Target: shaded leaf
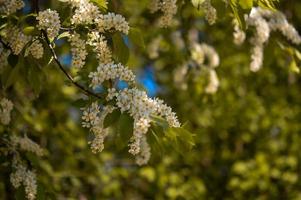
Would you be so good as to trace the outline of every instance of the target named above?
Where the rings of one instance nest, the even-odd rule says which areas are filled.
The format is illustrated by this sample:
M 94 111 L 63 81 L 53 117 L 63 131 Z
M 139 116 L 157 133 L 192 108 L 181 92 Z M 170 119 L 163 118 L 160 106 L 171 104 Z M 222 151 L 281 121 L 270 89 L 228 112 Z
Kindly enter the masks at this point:
M 23 33 L 26 35 L 33 35 L 34 34 L 36 30 L 34 26 L 28 26 L 23 29 Z
M 192 3 L 194 7 L 197 7 L 195 8 L 200 9 L 201 5 L 203 4 L 205 0 L 191 0 Z
M 17 64 L 18 62 L 19 56 L 11 53 L 8 57 L 7 59 L 10 66 L 14 68 Z
M 67 37 L 71 36 L 69 35 L 71 34 L 67 31 L 66 31 L 62 33 L 57 37 L 57 40 Z
M 134 44 L 140 47 L 145 48 L 145 45 L 142 32 L 137 28 L 131 28 L 129 32 L 129 37 L 130 39 L 133 43 Z
M 113 51 L 115 59 L 119 62 L 120 62 L 125 65 L 127 62 L 129 58 L 129 50 L 122 37 L 119 33 L 117 33 L 112 36 L 113 41 Z

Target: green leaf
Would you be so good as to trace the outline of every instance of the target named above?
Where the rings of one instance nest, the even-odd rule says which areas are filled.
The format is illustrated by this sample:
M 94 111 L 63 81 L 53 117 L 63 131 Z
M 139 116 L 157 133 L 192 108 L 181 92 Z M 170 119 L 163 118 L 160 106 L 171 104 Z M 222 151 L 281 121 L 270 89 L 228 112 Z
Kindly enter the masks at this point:
M 300 61 L 301 61 L 301 53 L 296 49 L 294 49 L 296 58 Z
M 39 161 L 37 157 L 37 156 L 30 152 L 27 152 L 25 155 L 28 160 L 30 161 L 31 165 L 35 166 L 35 167 L 39 166 Z
M 106 0 L 90 0 L 93 2 L 97 4 L 99 8 L 103 11 L 106 11 L 108 7 L 107 6 Z
M 120 114 L 121 114 L 119 110 L 114 110 L 113 112 L 108 114 L 105 119 L 104 122 L 104 126 L 105 128 L 113 124 L 119 120 L 120 116 Z
M 275 8 L 275 3 L 280 1 L 278 0 L 258 0 L 257 2 L 258 6 L 269 9 L 273 10 L 277 10 Z
M 116 146 L 118 150 L 121 150 L 127 146 L 133 131 L 133 120 L 129 115 L 122 113 L 119 117 L 119 119 L 117 123 L 117 136 L 115 140 Z
M 144 49 L 145 47 L 145 45 L 142 32 L 137 28 L 131 28 L 129 32 L 129 37 L 133 44 L 134 44 Z
M 201 6 L 204 2 L 206 0 L 191 0 L 192 3 L 194 7 L 195 7 L 199 10 Z
M 15 194 L 15 199 L 18 200 L 26 200 L 26 196 L 24 187 L 22 186 L 21 186 L 17 188 Z
M 42 183 L 38 183 L 37 191 L 37 195 L 36 199 L 39 200 L 45 200 L 46 198 L 45 188 L 40 184 Z
M 300 70 L 297 65 L 295 59 L 291 59 L 293 60 L 291 61 L 289 66 L 289 70 L 294 73 L 298 73 L 299 75 L 300 71 Z
M 78 108 L 82 108 L 86 106 L 88 102 L 87 100 L 83 99 L 78 99 L 72 103 L 72 105 Z
M 11 70 L 5 83 L 4 86 L 6 88 L 10 87 L 13 83 L 17 81 L 19 74 L 20 69 L 20 65 L 18 65 Z
M 251 9 L 253 6 L 253 0 L 239 0 L 239 6 L 240 4 L 241 8 L 246 9 Z
M 62 33 L 57 37 L 57 41 L 58 40 L 62 38 L 69 37 L 70 35 L 71 34 L 67 31 L 66 31 Z
M 26 35 L 33 35 L 34 34 L 36 30 L 34 26 L 28 26 L 23 29 L 23 33 Z
M 165 131 L 169 126 L 167 122 L 164 118 L 157 116 L 152 116 L 151 118 L 152 120 L 156 125 L 162 127 Z
M 17 64 L 18 62 L 18 58 L 20 58 L 16 55 L 11 53 L 8 57 L 7 59 L 10 66 L 14 68 Z
M 190 151 L 195 144 L 194 139 L 195 135 L 191 133 L 187 130 L 181 127 L 172 127 L 165 131 L 166 138 L 167 136 L 168 140 L 170 140 L 176 151 L 177 150 L 179 153 L 184 154 L 182 153 L 187 153 L 187 151 Z
M 238 9 L 238 5 L 237 0 L 230 0 L 230 6 L 233 14 L 235 18 L 239 24 L 240 28 L 243 29 L 243 25 L 242 22 Z
M 124 65 L 126 64 L 129 58 L 129 50 L 122 37 L 119 33 L 115 33 L 112 38 L 113 40 L 113 53 L 116 60 Z
M 44 76 L 43 72 L 39 67 L 38 65 L 33 62 L 32 61 L 31 65 L 27 65 L 29 66 L 27 79 L 29 84 L 33 90 L 36 96 L 38 96 L 42 88 L 42 82 L 44 78 Z

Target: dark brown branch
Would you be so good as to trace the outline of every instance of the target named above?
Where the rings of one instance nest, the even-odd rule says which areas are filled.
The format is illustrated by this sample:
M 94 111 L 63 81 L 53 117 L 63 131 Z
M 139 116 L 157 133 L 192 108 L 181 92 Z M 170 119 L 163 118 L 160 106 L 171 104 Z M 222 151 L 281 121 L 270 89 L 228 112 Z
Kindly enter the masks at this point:
M 53 57 L 56 63 L 60 69 L 72 83 L 73 84 L 77 87 L 81 89 L 83 91 L 88 95 L 94 96 L 94 97 L 98 98 L 102 98 L 102 97 L 91 91 L 87 89 L 75 81 L 71 75 L 66 71 L 58 59 L 58 58 L 53 48 L 45 30 L 42 30 L 42 33 L 50 50 Z
M 4 47 L 6 49 L 10 49 L 8 50 L 12 51 L 11 47 L 3 41 L 1 37 L 0 38 L 0 42 Z
M 35 13 L 38 13 L 39 11 L 39 0 L 34 0 L 32 1 L 33 5 L 33 9 Z

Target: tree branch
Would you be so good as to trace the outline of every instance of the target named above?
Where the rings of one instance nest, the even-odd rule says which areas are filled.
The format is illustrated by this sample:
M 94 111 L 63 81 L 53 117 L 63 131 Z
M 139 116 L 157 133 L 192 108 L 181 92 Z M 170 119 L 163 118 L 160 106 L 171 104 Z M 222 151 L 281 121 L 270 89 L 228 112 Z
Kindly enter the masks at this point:
M 55 61 L 59 68 L 66 76 L 71 82 L 73 84 L 77 87 L 83 91 L 88 95 L 94 96 L 94 97 L 98 98 L 102 98 L 102 97 L 95 93 L 85 88 L 74 80 L 72 76 L 66 71 L 58 59 L 57 55 L 56 54 L 54 49 L 53 48 L 45 30 L 42 30 L 42 33 L 48 46 Z
M 12 51 L 11 47 L 3 41 L 1 37 L 0 38 L 0 42 L 3 46 L 5 49 L 10 49 L 8 50 Z

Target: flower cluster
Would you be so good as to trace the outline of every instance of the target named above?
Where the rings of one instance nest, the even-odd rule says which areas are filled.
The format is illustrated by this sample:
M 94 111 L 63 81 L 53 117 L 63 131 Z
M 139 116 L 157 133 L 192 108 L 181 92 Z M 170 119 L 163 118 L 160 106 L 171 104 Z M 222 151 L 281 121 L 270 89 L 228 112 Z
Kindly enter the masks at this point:
M 189 68 L 188 63 L 183 63 L 174 70 L 173 77 L 175 83 L 178 87 L 179 89 L 186 90 L 188 87 L 188 83 L 187 85 L 186 79 L 188 71 Z
M 112 62 L 112 53 L 110 49 L 104 36 L 101 35 L 97 32 L 93 32 L 88 34 L 88 38 L 89 38 L 87 43 L 91 46 L 94 47 L 93 50 L 96 54 L 99 63 L 107 64 Z
M 42 58 L 44 51 L 42 43 L 38 40 L 35 40 L 28 48 L 25 54 L 26 57 L 29 53 L 35 58 L 38 59 Z
M 106 106 L 101 110 L 99 105 L 95 102 L 89 107 L 84 110 L 82 118 L 83 122 L 83 127 L 88 127 L 95 136 L 94 140 L 90 142 L 93 152 L 98 152 L 103 150 L 103 142 L 108 133 L 108 130 L 103 128 L 103 122 L 107 114 L 118 108 L 122 112 L 127 112 L 134 120 L 133 135 L 131 139 L 130 148 L 129 152 L 136 156 L 136 163 L 140 165 L 147 163 L 150 157 L 150 149 L 146 141 L 146 134 L 152 120 L 153 115 L 164 117 L 170 126 L 179 128 L 180 124 L 175 114 L 170 107 L 163 103 L 163 101 L 159 99 L 152 99 L 148 97 L 145 91 L 142 91 L 134 87 L 132 88 L 126 88 L 121 90 L 117 90 L 114 88 L 108 88 L 108 94 L 106 100 L 110 101 L 114 100 L 116 106 Z M 128 69 L 120 64 L 108 63 L 110 64 L 102 64 L 97 68 L 97 72 L 91 72 L 89 76 L 92 80 L 91 87 L 96 87 L 106 80 L 118 78 L 129 83 L 134 83 L 135 77 L 133 73 Z
M 136 158 L 135 156 L 136 162 L 139 165 L 143 165 L 147 163 L 150 158 L 151 154 L 151 150 L 149 144 L 148 145 L 146 136 L 143 136 L 140 141 L 140 149 L 141 149 L 139 154 L 137 154 Z
M 25 192 L 28 200 L 34 200 L 36 197 L 37 191 L 36 174 L 35 172 L 28 169 L 27 168 L 21 161 L 17 156 L 14 156 L 13 163 L 12 165 L 15 171 L 10 175 L 10 181 L 15 188 L 17 188 L 21 186 L 22 183 L 25 188 Z
M 191 52 L 191 58 L 199 65 L 204 66 L 208 68 L 214 68 L 218 66 L 219 64 L 219 57 L 217 53 L 214 48 L 204 43 L 202 44 L 200 44 L 197 43 L 193 45 Z
M 256 30 L 254 37 L 251 38 L 251 42 L 253 46 L 252 49 L 251 62 L 250 67 L 251 71 L 257 71 L 261 68 L 263 61 L 263 56 L 264 44 L 268 41 L 271 31 L 279 31 L 293 43 L 296 44 L 301 44 L 301 37 L 293 26 L 289 24 L 284 14 L 279 11 L 274 12 L 267 9 L 259 8 L 252 8 L 250 15 L 246 18 L 247 26 L 254 26 Z
M 0 45 L 0 61 L 1 65 L 0 68 L 0 72 L 2 71 L 3 67 L 7 65 L 8 64 L 7 59 L 10 53 L 10 51 L 5 49 L 2 44 L 1 42 Z
M 0 113 L 0 120 L 2 124 L 6 125 L 10 123 L 11 117 L 11 112 L 13 108 L 13 103 L 9 100 L 5 98 L 3 98 L 2 100 L 1 98 L 0 105 L 1 106 Z
M 30 41 L 31 37 L 24 34 L 18 27 L 14 26 L 11 26 L 6 29 L 5 28 L 4 35 L 5 33 L 5 38 L 7 41 L 14 54 L 16 55 L 20 54 L 20 53 L 23 49 L 26 44 Z
M 71 19 L 71 23 L 74 24 L 78 25 L 79 24 L 92 24 L 94 19 L 100 14 L 100 13 L 97 6 L 96 6 L 92 3 L 91 3 L 87 0 L 71 0 L 70 3 L 76 8 L 74 12 L 74 14 Z
M 129 26 L 128 23 L 122 15 L 113 13 L 109 13 L 104 15 L 99 15 L 95 20 L 95 22 L 97 26 L 99 32 L 112 31 L 117 31 L 121 32 L 125 34 L 128 34 L 129 30 Z
M 219 86 L 219 82 L 215 69 L 219 64 L 219 56 L 213 47 L 210 46 L 206 44 L 196 44 L 198 43 L 194 44 L 192 49 L 191 52 L 191 56 L 192 60 L 196 62 L 199 66 L 204 67 L 204 68 L 209 70 L 209 84 L 206 86 L 205 91 L 207 93 L 212 94 L 216 92 Z
M 24 137 L 20 137 L 13 135 L 10 139 L 13 147 L 15 148 L 19 148 L 20 150 L 30 152 L 36 154 L 38 156 L 43 156 L 44 154 L 44 150 L 36 143 L 30 139 L 26 136 Z
M 58 11 L 48 9 L 47 10 L 41 11 L 39 12 L 37 17 L 39 29 L 46 30 L 47 34 L 49 38 L 55 38 L 59 33 L 59 31 L 61 27 L 59 15 L 57 12 Z
M 133 135 L 131 141 L 129 152 L 134 155 L 137 156 L 136 159 L 137 164 L 143 164 L 147 163 L 150 156 L 150 152 L 148 144 L 146 144 L 145 137 L 151 122 L 151 117 L 155 115 L 157 116 L 164 117 L 168 123 L 172 127 L 179 127 L 180 124 L 175 114 L 170 107 L 163 103 L 163 101 L 157 98 L 153 99 L 148 97 L 145 91 L 142 91 L 136 88 L 132 88 L 130 89 L 126 88 L 122 90 L 118 91 L 112 87 L 109 92 L 107 100 L 116 99 L 116 105 L 120 110 L 122 112 L 128 112 L 131 117 L 133 117 L 134 121 Z
M 205 17 L 209 24 L 212 25 L 216 22 L 216 18 L 217 18 L 216 14 L 216 10 L 211 4 L 211 0 L 205 0 L 201 5 L 205 12 Z
M 14 13 L 18 10 L 23 8 L 25 5 L 23 1 L 21 0 L 4 0 L 0 1 L 0 13 L 5 13 L 3 14 L 9 15 Z
M 158 58 L 159 54 L 160 44 L 162 40 L 163 39 L 161 35 L 157 37 L 152 40 L 147 47 L 147 50 L 149 58 L 154 59 Z
M 90 72 L 89 77 L 91 80 L 90 87 L 95 88 L 103 84 L 103 82 L 109 80 L 115 83 L 116 80 L 121 80 L 128 83 L 129 88 L 118 91 L 113 86 L 114 84 L 107 89 L 108 93 L 106 101 L 110 101 L 110 105 L 100 106 L 96 101 L 89 106 L 83 109 L 82 122 L 82 126 L 88 128 L 94 134 L 94 139 L 89 143 L 93 153 L 101 152 L 104 147 L 104 141 L 108 133 L 108 129 L 104 127 L 103 123 L 107 115 L 115 109 L 119 109 L 122 112 L 127 112 L 134 118 L 134 129 L 129 152 L 136 156 L 136 163 L 143 164 L 149 160 L 150 154 L 150 148 L 147 143 L 146 138 L 146 134 L 152 120 L 152 115 L 157 115 L 165 118 L 169 125 L 175 127 L 179 127 L 180 125 L 175 114 L 162 100 L 149 98 L 145 92 L 138 90 L 135 86 L 135 74 L 128 68 L 119 63 L 117 64 L 113 62 L 112 53 L 106 39 L 102 34 L 106 32 L 117 31 L 127 35 L 129 31 L 129 25 L 123 16 L 113 13 L 101 14 L 95 5 L 87 0 L 68 0 L 75 9 L 74 14 L 71 19 L 71 23 L 76 25 L 81 24 L 94 24 L 96 28 L 93 32 L 88 33 L 87 42 L 81 41 L 79 35 L 74 35 L 70 37 L 73 58 L 77 56 L 80 66 L 86 55 L 84 48 L 86 44 L 92 46 L 99 62 L 96 72 Z M 160 9 L 164 14 L 162 17 L 162 24 L 168 24 L 177 9 L 176 4 L 176 0 L 165 0 L 160 3 Z
M 94 135 L 94 139 L 90 142 L 88 143 L 92 146 L 91 147 L 93 153 L 101 152 L 104 148 L 104 140 L 108 134 L 108 131 L 103 125 L 105 117 L 114 110 L 114 106 L 106 106 L 102 108 L 102 111 L 100 111 L 100 108 L 97 102 L 93 102 L 90 107 L 83 109 L 83 114 L 82 118 L 83 122 L 82 123 L 83 127 L 86 127 L 90 129 L 90 130 Z
M 86 43 L 85 41 L 81 39 L 79 34 L 76 33 L 71 35 L 70 34 L 69 41 L 71 44 L 72 62 L 72 66 L 73 66 L 79 69 L 83 67 L 85 64 L 85 60 L 88 53 L 87 53 L 85 45 L 86 45 Z
M 128 23 L 122 15 L 113 13 L 101 14 L 97 6 L 87 0 L 71 0 L 69 1 L 72 5 L 72 6 L 76 8 L 74 12 L 74 14 L 71 19 L 71 23 L 76 25 L 83 24 L 96 24 L 98 31 L 102 33 L 106 31 L 118 31 L 128 35 L 129 30 L 129 26 Z
M 244 31 L 240 28 L 237 20 L 233 20 L 234 28 L 233 36 L 233 40 L 234 44 L 239 45 L 240 45 L 245 41 L 246 35 Z
M 16 188 L 20 187 L 22 183 L 23 184 L 27 198 L 27 199 L 32 200 L 36 198 L 37 191 L 36 174 L 35 172 L 28 169 L 26 164 L 22 161 L 19 152 L 19 150 L 33 153 L 37 155 L 38 156 L 42 156 L 44 155 L 44 151 L 38 144 L 34 142 L 26 136 L 25 137 L 21 137 L 13 135 L 11 136 L 10 137 L 10 148 L 13 153 L 14 151 L 14 154 L 12 162 L 12 168 L 15 170 L 11 173 L 10 177 L 10 181 L 15 188 Z
M 105 80 L 115 80 L 117 77 L 120 81 L 121 80 L 131 83 L 129 84 L 133 84 L 135 80 L 135 76 L 132 71 L 122 65 L 121 63 L 117 64 L 111 63 L 107 63 L 109 64 L 101 64 L 97 67 L 97 71 L 96 72 L 92 72 L 89 74 L 89 78 L 91 78 L 91 82 L 90 86 L 93 87 L 95 87 L 102 84 Z
M 252 60 L 250 66 L 251 71 L 257 71 L 261 68 L 263 61 L 263 55 L 264 43 L 268 40 L 270 35 L 270 31 L 271 31 L 268 23 L 260 14 L 257 10 L 258 9 L 252 9 L 250 15 L 247 19 L 247 24 L 250 26 L 255 26 L 256 30 L 256 34 L 252 39 L 251 37 L 251 42 L 253 45 L 252 49 L 251 60 Z
M 219 80 L 217 76 L 216 71 L 212 69 L 210 69 L 209 72 L 209 84 L 206 86 L 205 91 L 207 93 L 211 94 L 216 93 L 219 86 Z
M 167 27 L 172 25 L 173 23 L 173 18 L 177 11 L 177 9 L 176 0 L 161 0 L 163 1 L 157 0 L 153 0 L 150 5 L 150 11 L 153 13 L 159 11 L 160 11 L 164 14 L 159 18 L 158 23 L 158 25 L 161 27 Z

